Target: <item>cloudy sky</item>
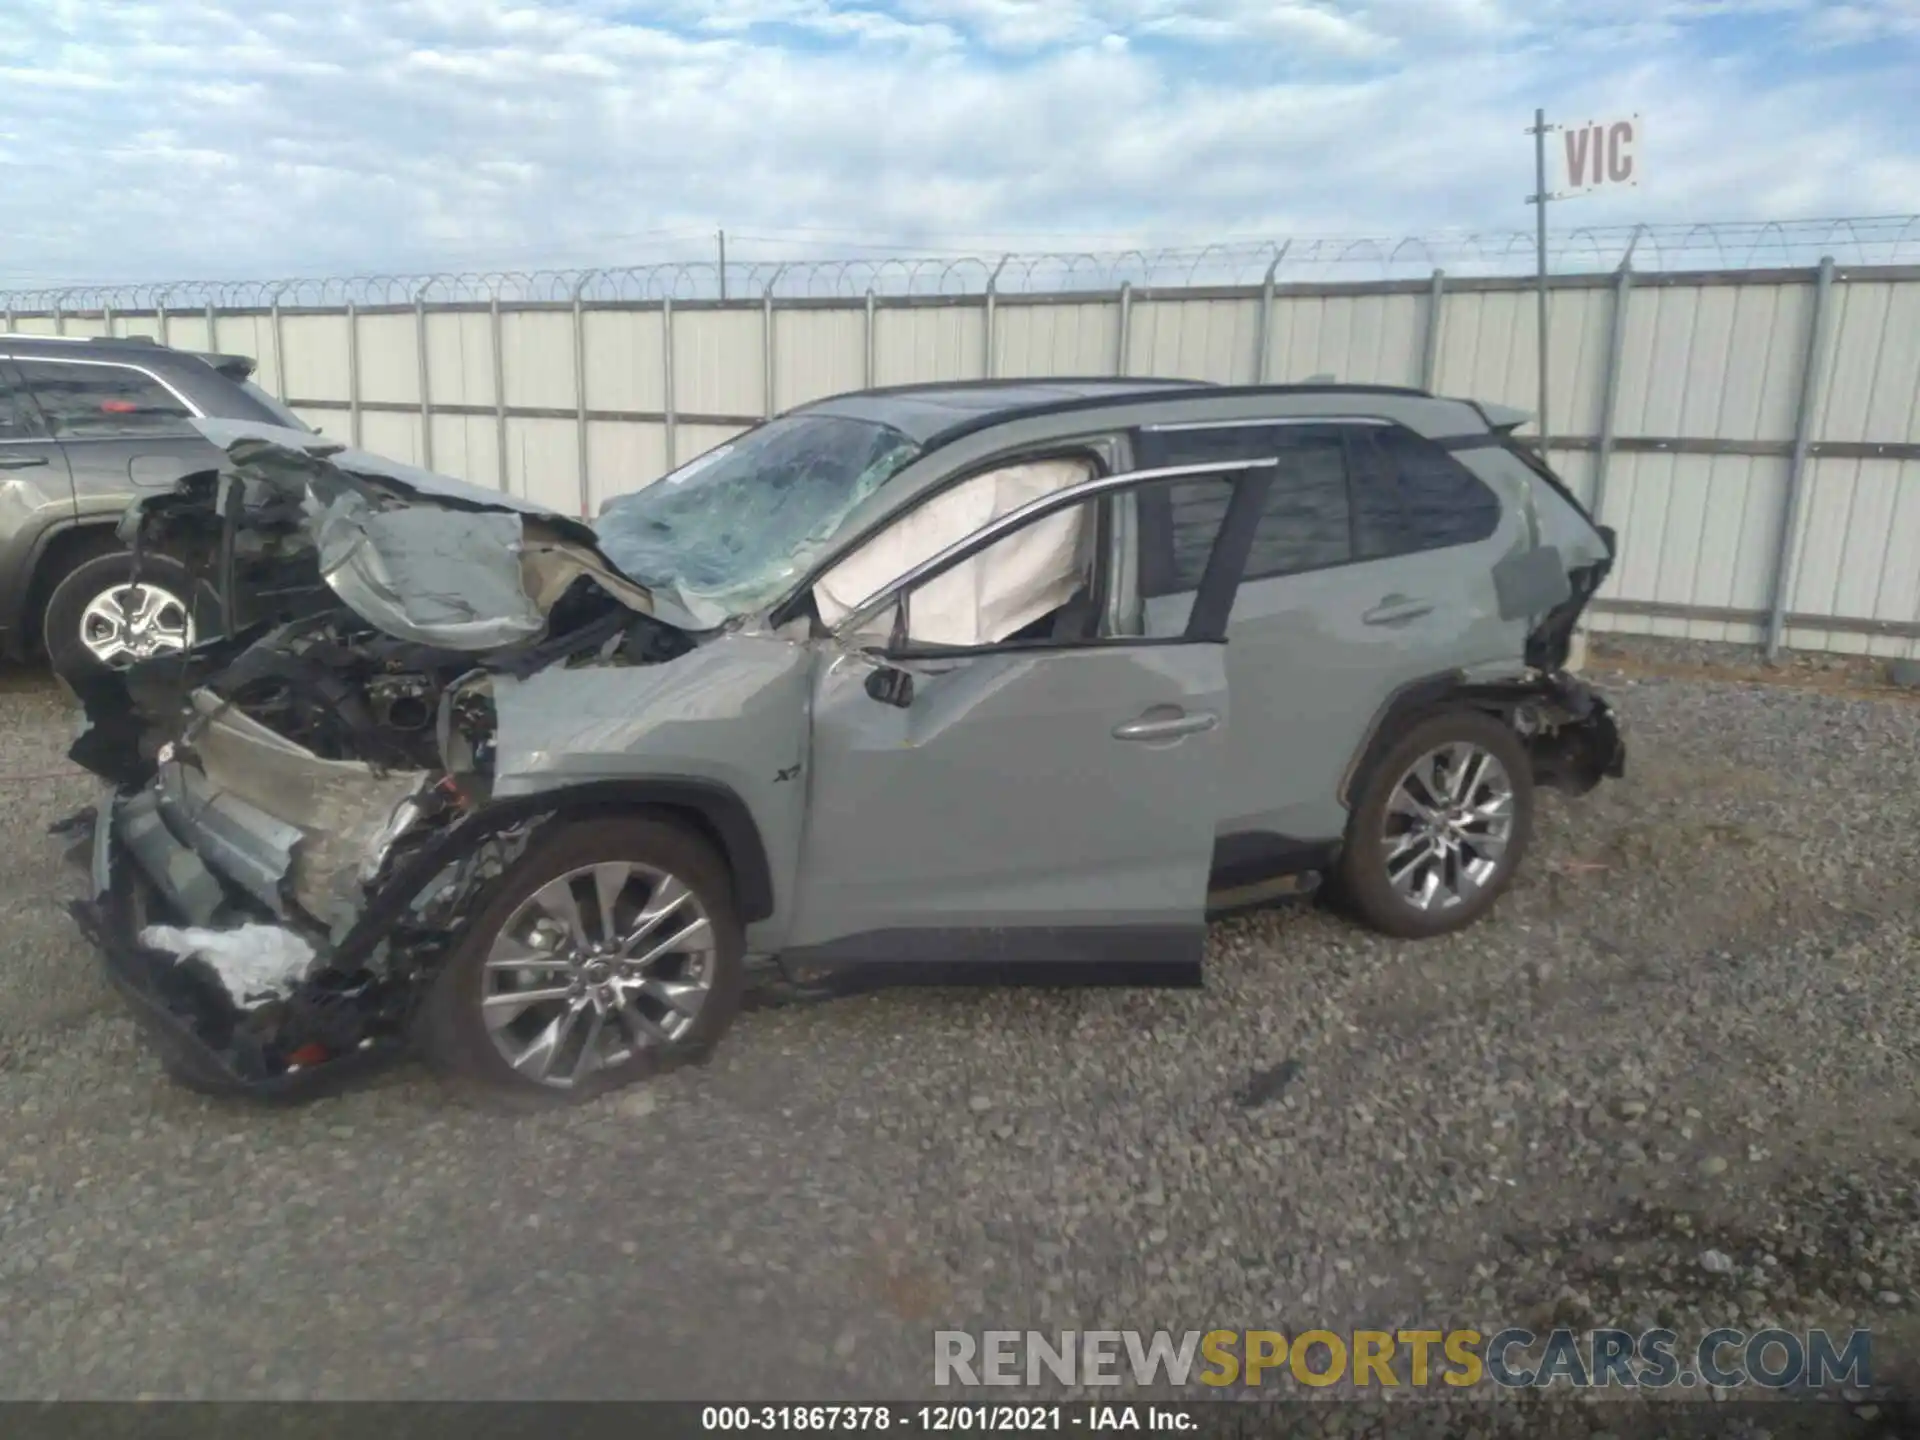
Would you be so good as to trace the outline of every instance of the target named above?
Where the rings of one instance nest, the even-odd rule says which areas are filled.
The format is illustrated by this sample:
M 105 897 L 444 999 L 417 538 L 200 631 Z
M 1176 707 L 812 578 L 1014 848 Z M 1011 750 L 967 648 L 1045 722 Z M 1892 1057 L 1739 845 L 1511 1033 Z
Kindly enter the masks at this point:
M 1529 226 L 1531 108 L 1571 121 L 1637 111 L 1648 121 L 1641 189 L 1559 206 L 1556 224 L 1920 213 L 1920 0 L 725 0 L 0 0 L 0 284 L 634 263 L 707 252 L 713 227 L 726 226 L 737 254 L 876 253 L 881 247 L 1033 248 L 1296 234 L 1377 235 Z

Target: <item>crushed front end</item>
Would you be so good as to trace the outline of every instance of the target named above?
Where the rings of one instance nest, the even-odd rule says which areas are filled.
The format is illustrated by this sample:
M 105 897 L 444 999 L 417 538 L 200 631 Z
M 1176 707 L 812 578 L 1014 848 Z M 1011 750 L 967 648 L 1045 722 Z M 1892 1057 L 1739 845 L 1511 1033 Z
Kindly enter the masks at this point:
M 292 805 L 268 812 L 221 788 L 203 753 L 171 748 L 145 788 L 113 791 L 71 829 L 87 828 L 88 896 L 69 907 L 174 1076 L 201 1091 L 293 1098 L 319 1092 L 406 1053 L 414 1008 L 477 897 L 515 856 L 541 817 L 537 812 L 482 820 L 470 798 L 447 781 L 369 774 L 352 783 L 333 781 L 322 812 L 346 821 L 340 833 L 365 847 L 357 865 L 334 836 L 284 820 Z M 334 917 L 331 925 L 306 902 L 321 898 Z M 404 782 L 410 787 L 390 812 L 383 802 Z
M 170 1070 L 199 1088 L 288 1091 L 324 1070 L 330 1079 L 399 1050 L 404 1041 L 414 982 L 431 968 L 436 938 L 450 934 L 449 917 L 422 910 L 418 935 L 398 929 L 372 946 L 352 942 L 355 922 L 388 877 L 397 848 L 454 824 L 474 807 L 473 793 L 441 768 L 324 757 L 270 729 L 230 697 L 207 685 L 186 692 L 187 715 L 155 752 L 145 781 L 123 773 L 92 813 L 87 857 L 91 892 L 73 907 L 75 918 L 105 954 L 109 973 L 160 1044 Z M 257 667 L 277 645 L 244 652 Z
M 408 1051 L 414 1009 L 470 912 L 553 808 L 537 796 L 493 802 L 494 681 L 564 666 L 650 664 L 690 649 L 686 634 L 644 612 L 644 595 L 604 564 L 583 527 L 462 498 L 423 494 L 390 476 L 257 440 L 229 446 L 230 470 L 194 478 L 129 515 L 130 538 L 189 558 L 230 624 L 222 638 L 75 683 L 86 718 L 69 754 L 107 783 L 99 804 L 61 824 L 91 881 L 72 913 L 175 1078 L 199 1090 L 293 1099 L 334 1087 Z

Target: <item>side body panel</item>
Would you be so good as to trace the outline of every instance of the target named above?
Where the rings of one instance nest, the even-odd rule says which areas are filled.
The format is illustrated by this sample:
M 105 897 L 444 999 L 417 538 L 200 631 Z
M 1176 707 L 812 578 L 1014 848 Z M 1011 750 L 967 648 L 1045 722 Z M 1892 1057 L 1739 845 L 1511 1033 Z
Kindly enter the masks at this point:
M 551 668 L 519 681 L 499 676 L 493 684 L 498 721 L 495 793 L 504 798 L 597 781 L 705 781 L 731 792 L 750 813 L 766 852 L 773 892 L 773 914 L 747 927 L 748 951 L 764 955 L 780 948 L 792 909 L 793 885 L 806 802 L 807 712 L 813 653 L 805 646 L 767 637 L 724 635 L 674 660 L 651 666 Z
M 80 515 L 117 518 L 138 495 L 168 490 L 184 475 L 219 467 L 221 455 L 193 429 L 193 419 L 223 405 L 252 407 L 252 402 L 208 367 L 156 347 L 151 355 L 116 347 L 95 353 L 91 347 L 77 345 L 27 356 L 20 361 L 28 383 L 66 453 L 73 476 Z M 169 408 L 163 413 L 115 415 L 108 408 L 115 403 L 142 404 L 147 396 Z
M 904 709 L 875 700 L 864 689 L 872 661 L 823 653 L 815 684 L 811 803 L 790 944 L 829 957 L 837 950 L 867 958 L 1033 961 L 1099 957 L 1098 949 L 1061 932 L 1103 937 L 1116 947 L 1199 954 L 1221 758 L 1228 734 L 1224 650 L 1215 642 L 987 653 L 956 660 L 897 662 L 914 675 L 915 695 Z M 1145 742 L 1118 734 L 1133 721 L 1182 718 L 1191 726 L 1182 736 Z
M 73 470 L 77 502 L 82 515 L 117 521 L 126 508 L 141 495 L 165 493 L 187 475 L 220 468 L 225 457 L 198 435 L 153 436 L 71 437 L 63 442 Z
M 1534 548 L 1521 490 L 1511 476 L 1484 477 L 1501 499 L 1501 516 L 1492 536 L 1477 542 L 1240 583 L 1230 621 L 1227 670 L 1237 722 L 1228 739 L 1222 835 L 1259 831 L 1309 843 L 1338 839 L 1347 825 L 1342 783 L 1382 710 L 1399 689 L 1447 671 L 1478 681 L 1516 674 L 1522 669 L 1529 617 L 1503 614 L 1495 583 L 1495 567 Z M 1174 634 L 1184 622 L 1191 595 L 1170 595 L 1146 601 L 1146 628 L 1149 635 Z
M 1455 458 L 1505 497 L 1510 494 L 1526 498 L 1537 521 L 1539 544 L 1557 549 L 1567 571 L 1575 571 L 1611 559 L 1608 545 L 1591 519 L 1571 499 L 1532 471 L 1524 461 L 1502 445 L 1482 445 L 1457 451 Z
M 72 523 L 76 514 L 73 482 L 63 450 L 51 436 L 23 389 L 18 373 L 8 359 L 0 355 L 0 626 L 9 648 L 18 649 L 25 638 L 19 633 L 36 557 L 55 531 Z

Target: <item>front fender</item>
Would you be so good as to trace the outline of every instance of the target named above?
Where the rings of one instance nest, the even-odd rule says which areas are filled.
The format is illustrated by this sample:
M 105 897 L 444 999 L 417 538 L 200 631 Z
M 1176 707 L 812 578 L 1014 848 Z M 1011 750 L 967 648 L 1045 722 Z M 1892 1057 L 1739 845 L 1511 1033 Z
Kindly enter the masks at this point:
M 702 804 L 718 794 L 733 797 L 714 814 L 701 810 L 731 851 L 729 828 L 758 835 L 766 879 L 764 914 L 748 914 L 750 951 L 774 950 L 783 936 L 806 814 L 810 684 L 814 654 L 807 646 L 766 636 L 726 634 L 663 663 L 635 666 L 549 667 L 523 679 L 497 675 L 492 682 L 496 719 L 494 796 L 500 801 L 569 792 L 580 786 L 615 787 L 668 804 L 677 791 Z

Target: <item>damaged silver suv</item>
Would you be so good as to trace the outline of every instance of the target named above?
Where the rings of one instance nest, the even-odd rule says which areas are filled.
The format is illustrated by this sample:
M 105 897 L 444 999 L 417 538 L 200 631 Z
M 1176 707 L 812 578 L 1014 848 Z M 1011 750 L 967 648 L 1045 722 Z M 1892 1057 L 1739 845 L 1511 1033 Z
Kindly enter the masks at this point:
M 131 547 L 183 559 L 218 600 L 221 638 L 86 680 L 76 758 L 111 785 L 98 808 L 66 822 L 93 880 L 74 912 L 177 1078 L 203 1088 L 284 1097 L 324 1088 L 417 1047 L 443 1071 L 510 1103 L 584 1097 L 711 1051 L 749 994 L 819 996 L 879 983 L 1198 984 L 1207 916 L 1325 887 L 1364 922 L 1404 938 L 1450 932 L 1485 913 L 1523 861 L 1539 784 L 1582 791 L 1623 770 L 1623 743 L 1606 703 L 1563 670 L 1575 621 L 1612 566 L 1613 540 L 1511 434 L 1524 415 L 1414 391 L 1349 386 L 1227 388 L 1168 380 L 1043 381 L 927 386 L 844 395 L 774 419 L 581 522 L 521 501 L 264 425 L 202 421 L 227 462 L 137 506 L 122 525 Z

